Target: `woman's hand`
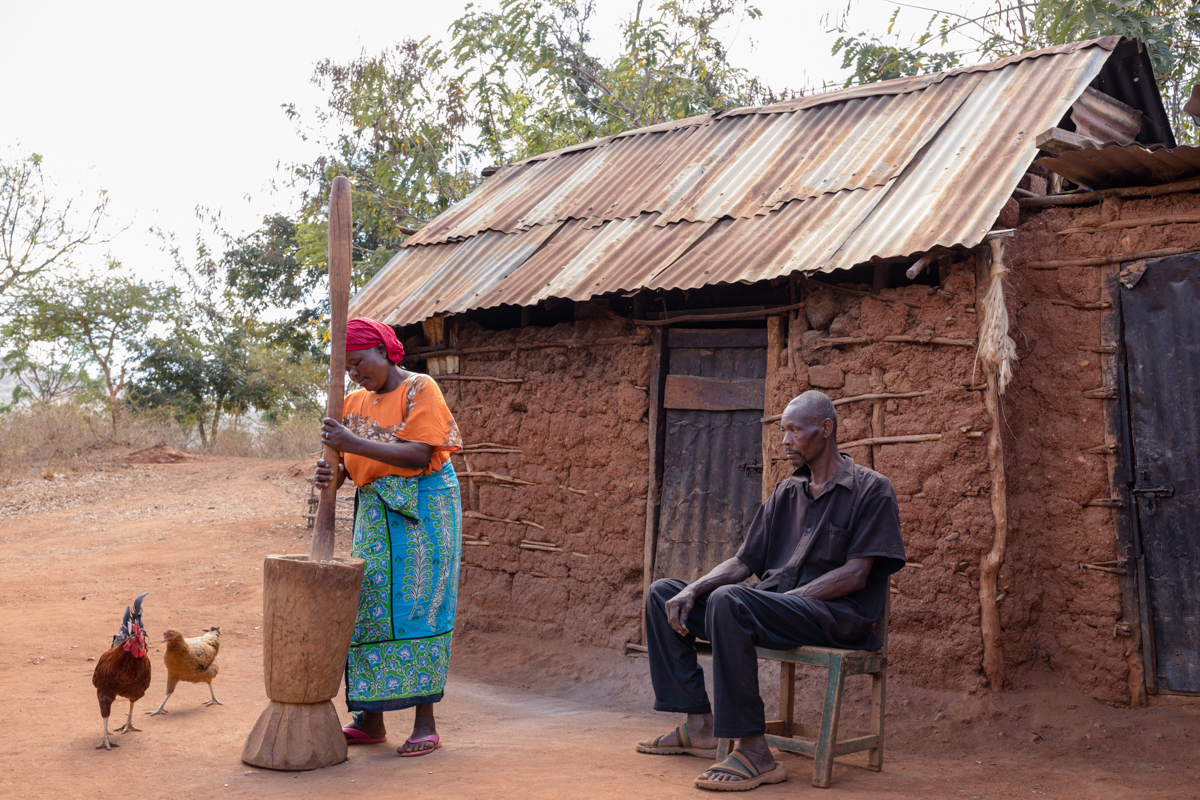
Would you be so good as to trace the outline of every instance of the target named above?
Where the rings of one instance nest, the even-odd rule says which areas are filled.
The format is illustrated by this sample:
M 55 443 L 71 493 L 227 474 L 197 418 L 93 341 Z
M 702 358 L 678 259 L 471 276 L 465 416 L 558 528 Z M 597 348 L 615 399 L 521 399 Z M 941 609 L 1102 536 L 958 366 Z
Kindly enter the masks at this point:
M 341 481 L 337 479 L 341 476 L 344 481 L 344 475 L 339 475 L 341 468 L 340 464 L 336 466 L 332 465 L 324 459 L 321 459 L 316 462 L 314 474 L 314 483 L 318 489 L 323 489 L 331 484 L 340 485 Z
M 321 436 L 322 444 L 330 447 L 339 452 L 347 452 L 354 442 L 358 441 L 359 437 L 355 436 L 351 431 L 332 418 L 325 418 L 322 423 Z

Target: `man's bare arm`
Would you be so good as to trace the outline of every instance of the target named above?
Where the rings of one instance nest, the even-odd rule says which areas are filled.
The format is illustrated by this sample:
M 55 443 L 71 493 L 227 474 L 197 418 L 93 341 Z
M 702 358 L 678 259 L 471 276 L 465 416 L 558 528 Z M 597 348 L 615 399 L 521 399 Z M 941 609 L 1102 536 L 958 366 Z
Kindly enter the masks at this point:
M 683 589 L 679 594 L 667 601 L 665 609 L 668 622 L 675 631 L 681 635 L 687 635 L 686 620 L 697 598 L 704 596 L 720 586 L 738 583 L 744 580 L 752 574 L 751 569 L 734 556 L 718 565 L 707 574 Z
M 849 559 L 844 565 L 820 576 L 812 581 L 786 593 L 795 596 L 823 600 L 836 599 L 865 588 L 873 563 L 874 557 Z

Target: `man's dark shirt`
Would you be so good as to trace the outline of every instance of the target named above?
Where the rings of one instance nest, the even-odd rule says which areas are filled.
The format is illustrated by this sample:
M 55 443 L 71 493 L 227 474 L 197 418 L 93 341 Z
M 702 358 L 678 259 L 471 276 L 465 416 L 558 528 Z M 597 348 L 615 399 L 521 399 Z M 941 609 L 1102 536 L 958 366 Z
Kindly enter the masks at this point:
M 855 464 L 850 457 L 842 454 L 842 465 L 817 499 L 810 498 L 811 473 L 807 467 L 799 468 L 791 477 L 780 483 L 755 516 L 736 557 L 762 579 L 757 588 L 780 593 L 791 591 L 845 564 L 849 559 L 875 557 L 865 588 L 833 600 L 805 599 L 816 613 L 829 640 L 828 646 L 874 650 L 880 645 L 871 628 L 882 613 L 889 588 L 889 576 L 904 567 L 905 556 L 894 489 L 887 478 L 870 469 Z

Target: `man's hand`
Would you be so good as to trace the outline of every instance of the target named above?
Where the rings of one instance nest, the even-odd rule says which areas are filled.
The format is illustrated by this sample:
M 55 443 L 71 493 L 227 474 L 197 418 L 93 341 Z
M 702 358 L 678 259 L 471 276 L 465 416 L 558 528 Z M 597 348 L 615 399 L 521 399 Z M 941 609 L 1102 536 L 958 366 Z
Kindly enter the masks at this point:
M 667 620 L 672 629 L 682 636 L 687 635 L 689 631 L 686 626 L 686 620 L 694 606 L 696 597 L 689 586 L 666 602 L 665 609 Z
M 324 418 L 322 423 L 321 436 L 322 444 L 331 447 L 339 452 L 346 452 L 353 442 L 357 441 L 359 437 L 355 436 L 351 431 L 332 418 Z

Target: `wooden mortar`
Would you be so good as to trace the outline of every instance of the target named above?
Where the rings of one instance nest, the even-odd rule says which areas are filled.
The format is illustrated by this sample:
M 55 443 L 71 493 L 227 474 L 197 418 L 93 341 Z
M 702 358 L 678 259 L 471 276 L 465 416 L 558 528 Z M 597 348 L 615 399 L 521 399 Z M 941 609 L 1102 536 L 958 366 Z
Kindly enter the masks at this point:
M 336 492 L 332 485 L 323 489 L 314 527 L 312 549 L 309 555 L 268 555 L 264 563 L 263 661 L 265 690 L 270 700 L 245 742 L 241 760 L 252 765 L 281 770 L 308 770 L 335 765 L 347 759 L 347 746 L 339 717 L 332 703 L 343 678 L 356 619 L 365 563 L 362 559 L 333 557 Z M 329 267 L 331 302 L 331 360 L 327 416 L 342 419 L 346 330 L 350 269 L 351 211 L 349 180 L 341 176 L 334 179 L 330 200 Z M 325 460 L 337 465 L 340 455 L 326 445 Z

